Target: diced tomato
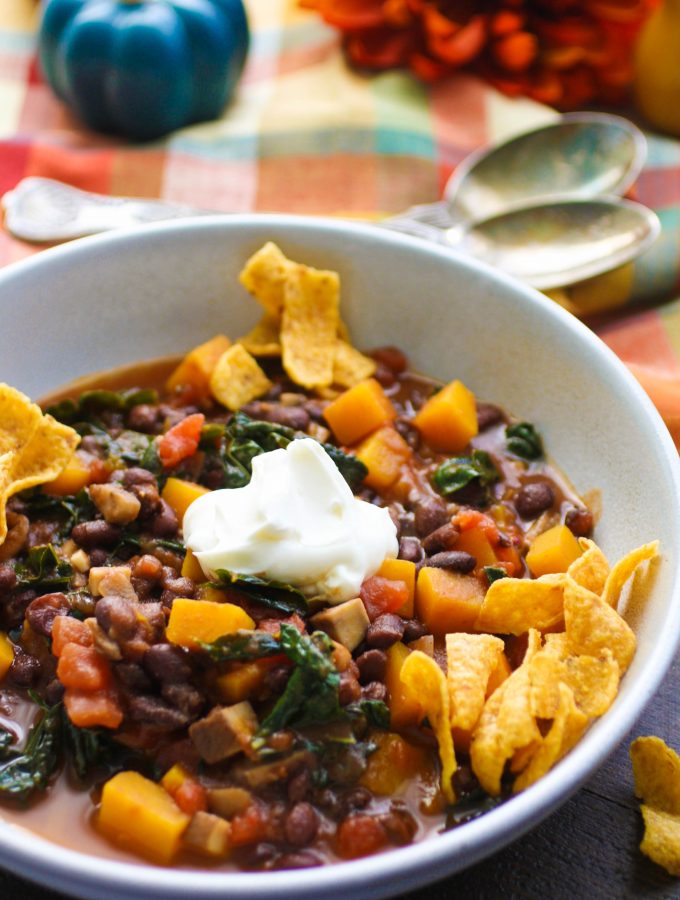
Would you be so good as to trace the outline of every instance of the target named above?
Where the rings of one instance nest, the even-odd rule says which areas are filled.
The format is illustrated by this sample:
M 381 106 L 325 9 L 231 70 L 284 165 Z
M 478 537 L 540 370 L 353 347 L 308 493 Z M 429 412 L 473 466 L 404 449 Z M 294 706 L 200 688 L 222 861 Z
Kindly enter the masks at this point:
M 510 577 L 514 577 L 520 575 L 522 571 L 522 565 L 519 552 L 516 547 L 511 545 L 507 547 L 499 546 L 494 549 L 500 566 L 506 569 L 507 573 Z
M 374 575 L 366 579 L 362 584 L 360 590 L 360 596 L 371 622 L 382 614 L 396 612 L 409 600 L 409 590 L 406 582 L 387 579 L 381 576 Z
M 71 722 L 78 727 L 104 727 L 115 729 L 121 724 L 123 717 L 123 712 L 115 695 L 112 691 L 104 691 L 90 692 L 68 687 L 64 694 L 64 706 Z
M 51 633 L 52 641 L 52 653 L 57 657 L 61 656 L 64 648 L 67 644 L 71 643 L 85 647 L 91 646 L 93 641 L 91 632 L 88 626 L 82 621 L 71 616 L 57 616 L 54 620 Z
M 356 858 L 373 854 L 387 844 L 388 837 L 384 827 L 377 819 L 367 815 L 352 815 L 343 820 L 337 831 L 336 848 L 338 855 L 346 859 Z
M 186 778 L 183 782 L 172 795 L 177 805 L 181 810 L 189 815 L 193 815 L 197 812 L 207 810 L 207 793 L 205 788 L 197 781 L 192 778 Z
M 238 846 L 256 843 L 267 838 L 268 834 L 268 825 L 267 816 L 257 804 L 251 803 L 244 811 L 235 815 L 231 821 L 231 842 L 233 846 Z
M 177 465 L 183 460 L 194 455 L 198 447 L 200 436 L 206 417 L 201 413 L 197 413 L 188 416 L 169 429 L 159 440 L 158 449 L 160 460 L 165 468 L 171 468 Z
M 83 646 L 77 643 L 69 642 L 63 647 L 57 667 L 57 676 L 65 688 L 72 688 L 85 691 L 100 691 L 109 687 L 111 683 L 111 672 L 108 660 L 93 647 Z
M 500 537 L 498 527 L 491 517 L 479 511 L 471 509 L 464 509 L 452 518 L 453 524 L 462 532 L 478 528 L 483 532 L 493 547 L 498 543 Z

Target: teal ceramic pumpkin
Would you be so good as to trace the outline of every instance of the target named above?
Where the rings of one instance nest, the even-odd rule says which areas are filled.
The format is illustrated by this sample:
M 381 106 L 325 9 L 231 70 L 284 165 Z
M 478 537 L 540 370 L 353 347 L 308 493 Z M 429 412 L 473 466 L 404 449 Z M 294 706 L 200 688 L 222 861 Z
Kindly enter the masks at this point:
M 234 89 L 243 68 L 249 43 L 247 18 L 241 0 L 46 0 L 40 30 L 40 58 L 44 75 L 56 94 L 91 128 L 140 140 L 156 138 L 182 126 L 217 117 Z

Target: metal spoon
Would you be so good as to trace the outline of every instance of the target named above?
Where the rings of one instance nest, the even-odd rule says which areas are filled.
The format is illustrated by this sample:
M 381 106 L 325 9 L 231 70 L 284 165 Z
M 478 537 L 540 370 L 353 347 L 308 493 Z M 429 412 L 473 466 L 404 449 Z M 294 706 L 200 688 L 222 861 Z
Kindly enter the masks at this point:
M 660 233 L 660 222 L 655 213 L 640 204 L 618 198 L 605 197 L 585 200 L 562 200 L 518 209 L 475 223 L 460 224 L 442 232 L 445 243 L 503 270 L 538 289 L 564 287 L 598 275 L 629 262 L 650 246 Z
M 569 197 L 583 199 L 606 195 L 623 195 L 634 183 L 646 159 L 646 139 L 640 130 L 625 118 L 604 113 L 568 113 L 547 124 L 471 154 L 460 163 L 446 184 L 442 201 L 414 206 L 382 223 L 408 232 L 410 223 L 446 228 L 462 220 L 480 221 L 521 206 Z
M 562 287 L 607 271 L 631 260 L 649 246 L 659 234 L 660 224 L 656 214 L 639 204 L 613 197 L 588 200 L 561 200 L 513 210 L 478 222 L 462 222 L 447 229 L 412 221 L 406 230 L 429 240 L 457 248 L 508 272 L 539 289 Z M 93 195 L 47 179 L 30 178 L 23 181 L 4 201 L 7 227 L 25 238 L 36 241 L 52 239 L 58 234 L 62 240 L 105 229 L 178 217 L 202 215 L 206 212 L 184 206 Z M 400 231 L 399 224 L 388 226 Z

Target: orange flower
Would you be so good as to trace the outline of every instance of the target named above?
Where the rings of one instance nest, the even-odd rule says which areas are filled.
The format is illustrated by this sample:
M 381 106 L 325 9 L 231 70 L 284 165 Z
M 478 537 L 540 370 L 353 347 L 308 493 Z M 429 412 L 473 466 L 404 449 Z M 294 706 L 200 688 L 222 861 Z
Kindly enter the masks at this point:
M 596 101 L 613 103 L 625 100 L 632 75 L 632 49 L 639 28 L 658 0 L 482 0 L 473 4 L 467 0 L 300 0 L 306 6 L 316 8 L 322 17 L 345 34 L 345 48 L 351 64 L 367 69 L 381 70 L 408 66 L 415 75 L 426 82 L 440 79 L 462 68 L 476 72 L 509 96 L 525 95 L 565 110 Z

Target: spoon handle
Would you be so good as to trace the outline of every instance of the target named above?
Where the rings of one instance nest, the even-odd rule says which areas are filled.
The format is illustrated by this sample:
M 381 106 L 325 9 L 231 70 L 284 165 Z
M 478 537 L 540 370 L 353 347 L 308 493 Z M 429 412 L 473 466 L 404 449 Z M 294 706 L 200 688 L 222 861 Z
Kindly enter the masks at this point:
M 378 223 L 382 227 L 412 235 L 443 244 L 451 244 L 451 239 L 446 237 L 448 230 L 461 224 L 461 220 L 454 217 L 451 212 L 449 203 L 445 201 L 436 202 L 411 206 L 403 212 L 383 220 Z
M 138 198 L 113 197 L 87 192 L 48 178 L 30 177 L 24 179 L 2 198 L 6 227 L 15 237 L 37 243 L 62 241 L 123 227 L 175 218 L 209 214 L 209 212 L 188 206 Z

